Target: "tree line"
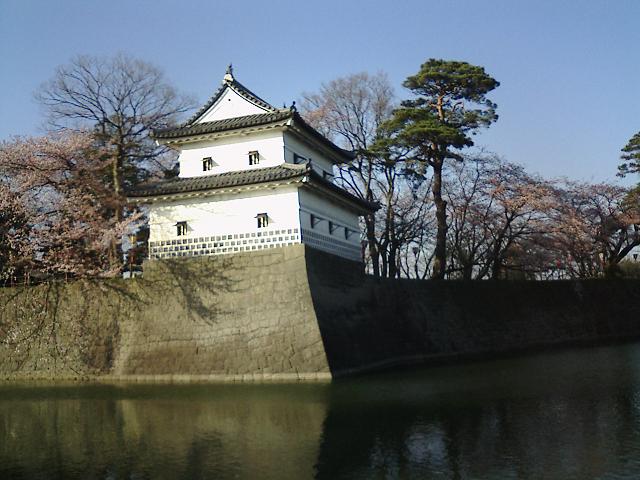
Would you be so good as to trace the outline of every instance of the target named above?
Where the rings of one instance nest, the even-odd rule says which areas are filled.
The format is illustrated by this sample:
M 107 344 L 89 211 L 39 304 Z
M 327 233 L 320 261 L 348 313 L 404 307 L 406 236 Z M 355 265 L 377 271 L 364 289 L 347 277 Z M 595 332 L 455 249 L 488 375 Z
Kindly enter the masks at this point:
M 407 98 L 399 102 L 386 74 L 357 73 L 322 84 L 317 92 L 303 94 L 300 110 L 308 122 L 333 141 L 358 153 L 352 163 L 338 167 L 336 181 L 360 198 L 380 204 L 379 210 L 363 219 L 362 239 L 368 271 L 377 276 L 444 279 L 559 278 L 583 278 L 623 274 L 631 269 L 625 262 L 640 243 L 640 208 L 638 189 L 627 189 L 611 184 L 592 184 L 541 178 L 493 153 L 474 150 L 473 136 L 498 120 L 497 106 L 489 97 L 500 84 L 481 67 L 462 62 L 430 59 L 403 83 Z M 146 255 L 145 211 L 126 205 L 126 190 L 144 181 L 176 175 L 176 154 L 154 143 L 149 135 L 151 130 L 175 125 L 195 105 L 192 99 L 179 93 L 154 65 L 122 54 L 109 58 L 80 56 L 63 66 L 34 95 L 47 117 L 47 133 L 40 137 L 18 137 L 0 143 L 0 286 L 60 278 L 117 276 Z M 623 148 L 619 175 L 640 173 L 640 132 Z
M 495 154 L 474 149 L 473 135 L 497 121 L 497 105 L 489 99 L 490 93 L 500 84 L 480 67 L 461 62 L 430 59 L 403 82 L 408 98 L 397 103 L 387 75 L 362 73 L 337 79 L 322 85 L 317 92 L 304 94 L 302 110 L 307 120 L 337 143 L 357 151 L 357 157 L 351 164 L 342 166 L 337 177 L 343 186 L 359 197 L 380 204 L 379 212 L 364 219 L 367 268 L 376 276 L 445 279 L 538 279 L 583 278 L 639 274 L 637 264 L 629 262 L 640 243 L 640 188 L 628 189 L 612 184 L 575 182 L 565 179 L 545 179 Z M 638 132 L 623 149 L 619 176 L 640 172 L 640 136 Z

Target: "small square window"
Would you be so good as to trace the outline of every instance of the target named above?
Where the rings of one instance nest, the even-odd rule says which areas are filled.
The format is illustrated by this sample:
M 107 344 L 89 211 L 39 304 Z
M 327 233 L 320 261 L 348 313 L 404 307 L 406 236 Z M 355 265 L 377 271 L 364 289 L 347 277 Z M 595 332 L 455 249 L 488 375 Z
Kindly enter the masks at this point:
M 257 220 L 257 227 L 260 228 L 264 228 L 268 226 L 269 222 L 269 218 L 267 213 L 260 213 L 255 217 Z
M 202 169 L 203 171 L 207 171 L 212 170 L 215 165 L 216 165 L 212 158 L 213 157 L 206 157 L 202 159 Z
M 183 236 L 187 234 L 187 229 L 188 229 L 186 221 L 180 221 L 182 222 L 178 222 L 175 224 L 177 231 L 177 236 Z
M 248 155 L 249 159 L 249 165 L 258 165 L 259 163 L 259 152 L 257 151 L 250 151 Z

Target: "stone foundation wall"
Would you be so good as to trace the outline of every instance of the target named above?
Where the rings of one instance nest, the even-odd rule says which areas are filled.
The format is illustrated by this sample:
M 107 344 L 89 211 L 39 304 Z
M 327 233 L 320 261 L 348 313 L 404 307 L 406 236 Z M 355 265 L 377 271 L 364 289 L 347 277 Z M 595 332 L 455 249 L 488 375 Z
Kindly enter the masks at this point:
M 99 282 L 82 281 L 29 288 L 0 290 L 0 352 L 0 374 L 6 378 L 74 378 L 97 377 L 116 380 L 228 380 L 271 379 L 287 380 L 331 378 L 313 307 L 306 274 L 304 246 L 299 245 L 244 254 L 153 261 L 146 263 L 144 279 L 121 279 Z
M 640 280 L 538 281 L 433 281 L 378 279 L 361 274 L 348 262 L 339 259 L 329 262 L 323 254 L 309 249 L 307 256 L 310 289 L 328 360 L 334 376 L 349 374 L 399 365 L 446 362 L 467 358 L 486 358 L 498 355 L 565 345 L 577 346 L 640 339 Z
M 147 262 L 144 279 L 77 282 L 0 290 L 0 379 L 56 379 L 85 378 L 111 380 L 282 380 L 323 379 L 391 366 L 500 354 L 557 345 L 597 343 L 640 338 L 640 281 L 537 282 L 441 282 L 377 279 L 364 275 L 359 264 L 300 245 L 234 255 L 176 259 Z

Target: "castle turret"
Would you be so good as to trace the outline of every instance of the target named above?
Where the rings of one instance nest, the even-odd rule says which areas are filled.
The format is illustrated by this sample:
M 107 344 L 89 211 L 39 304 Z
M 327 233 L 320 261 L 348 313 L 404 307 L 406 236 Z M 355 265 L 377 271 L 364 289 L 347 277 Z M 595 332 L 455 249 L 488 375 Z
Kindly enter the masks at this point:
M 294 107 L 277 109 L 238 82 L 230 64 L 219 89 L 191 118 L 178 127 L 154 132 L 154 137 L 158 142 L 178 151 L 180 172 L 177 178 L 157 183 L 142 185 L 129 194 L 129 202 L 148 205 L 150 229 L 149 250 L 151 258 L 220 254 L 248 251 L 300 243 L 353 260 L 361 260 L 359 216 L 375 211 L 376 206 L 356 197 L 333 183 L 333 166 L 351 161 L 354 156 L 352 152 L 341 149 L 306 123 Z

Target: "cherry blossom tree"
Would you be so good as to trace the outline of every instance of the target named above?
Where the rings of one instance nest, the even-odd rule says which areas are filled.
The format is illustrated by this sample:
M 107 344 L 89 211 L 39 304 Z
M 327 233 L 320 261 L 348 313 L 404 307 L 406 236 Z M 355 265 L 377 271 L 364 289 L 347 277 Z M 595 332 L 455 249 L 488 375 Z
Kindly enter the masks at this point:
M 554 209 L 552 221 L 553 229 L 552 234 L 554 249 L 558 252 L 564 266 L 571 276 L 582 278 L 604 275 L 617 275 L 618 266 L 640 242 L 640 205 L 637 192 L 633 193 L 622 187 L 605 183 L 591 184 L 572 182 L 567 182 L 556 190 L 557 205 Z
M 508 277 L 516 272 L 532 274 L 535 267 L 526 254 L 531 248 L 529 242 L 541 232 L 546 231 L 548 214 L 553 204 L 553 191 L 550 183 L 528 173 L 519 165 L 502 160 L 494 156 L 466 156 L 465 162 L 452 164 L 446 174 L 445 196 L 449 211 L 450 223 L 448 239 L 450 253 L 447 272 L 451 276 L 467 279 L 498 278 Z
M 150 136 L 151 131 L 175 124 L 185 112 L 193 108 L 193 99 L 180 94 L 169 83 L 160 69 L 149 63 L 121 53 L 112 57 L 77 56 L 66 65 L 59 66 L 50 80 L 43 84 L 34 96 L 43 107 L 50 127 L 55 131 L 62 129 L 71 129 L 84 132 L 91 131 L 105 154 L 101 167 L 108 166 L 104 174 L 114 195 L 123 197 L 125 189 L 152 176 L 171 170 L 176 157 L 166 147 L 157 145 Z M 115 209 L 116 220 L 121 220 L 122 210 Z
M 108 173 L 111 163 L 109 155 L 96 146 L 95 138 L 90 133 L 60 132 L 59 134 L 36 138 L 17 138 L 0 144 L 0 178 L 2 182 L 2 212 L 8 212 L 13 220 L 11 243 L 5 238 L 3 246 L 24 259 L 30 255 L 32 266 L 47 277 L 62 277 L 112 276 L 120 272 L 122 261 L 115 247 L 124 233 L 139 219 L 139 215 L 126 213 L 125 218 L 117 220 L 114 211 L 128 212 L 122 198 L 114 194 L 109 184 Z M 20 219 L 20 229 L 16 225 L 16 219 Z
M 20 199 L 7 183 L 7 178 L 0 182 L 0 285 L 9 285 L 17 283 L 18 279 L 25 280 L 28 284 L 29 274 L 34 267 L 34 246 L 30 240 L 31 232 L 31 226 L 29 222 L 29 215 Z

